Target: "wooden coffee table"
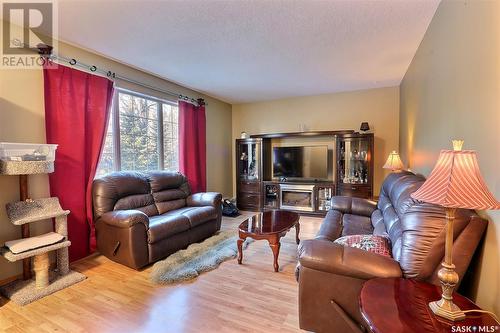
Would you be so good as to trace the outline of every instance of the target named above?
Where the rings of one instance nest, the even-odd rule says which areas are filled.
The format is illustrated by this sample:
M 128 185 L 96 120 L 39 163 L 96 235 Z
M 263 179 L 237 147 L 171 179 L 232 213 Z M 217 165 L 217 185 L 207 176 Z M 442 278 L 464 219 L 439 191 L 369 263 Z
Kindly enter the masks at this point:
M 239 226 L 239 239 L 237 240 L 238 252 L 238 263 L 241 264 L 243 257 L 242 247 L 243 243 L 247 237 L 257 240 L 267 240 L 272 250 L 274 257 L 274 269 L 276 273 L 279 270 L 278 259 L 280 247 L 280 239 L 294 226 L 296 230 L 296 243 L 299 244 L 299 238 L 300 226 L 299 221 L 300 217 L 297 213 L 286 211 L 277 210 L 273 211 L 267 211 L 251 217 L 243 222 Z

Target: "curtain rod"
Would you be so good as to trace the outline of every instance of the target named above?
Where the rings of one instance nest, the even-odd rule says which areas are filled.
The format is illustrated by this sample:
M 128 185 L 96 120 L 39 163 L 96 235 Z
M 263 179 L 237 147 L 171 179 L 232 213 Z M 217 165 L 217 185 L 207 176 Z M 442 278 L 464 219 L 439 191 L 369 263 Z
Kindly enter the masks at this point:
M 193 104 L 206 105 L 204 99 L 200 98 L 196 99 L 182 94 L 167 90 L 161 89 L 115 73 L 109 70 L 108 71 L 101 69 L 94 65 L 90 65 L 80 62 L 73 58 L 69 58 L 59 55 L 52 54 L 52 46 L 41 44 L 37 45 L 37 46 L 41 57 L 46 58 L 52 61 L 67 63 L 73 67 L 78 67 L 87 72 L 104 76 L 112 80 L 117 79 L 141 86 L 176 98 Z

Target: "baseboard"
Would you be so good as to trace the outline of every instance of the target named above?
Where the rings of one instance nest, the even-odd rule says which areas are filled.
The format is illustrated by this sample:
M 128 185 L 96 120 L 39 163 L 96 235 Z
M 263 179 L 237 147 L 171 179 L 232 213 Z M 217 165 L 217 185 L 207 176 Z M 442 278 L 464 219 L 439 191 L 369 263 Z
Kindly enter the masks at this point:
M 24 278 L 21 272 L 20 274 L 0 280 L 0 286 L 3 286 L 13 281 Z M 74 261 L 70 263 L 70 266 L 81 261 L 100 255 L 99 251 L 95 251 L 95 252 L 83 258 Z M 55 261 L 50 265 L 50 269 L 55 269 L 56 267 L 56 263 Z M 34 274 L 34 272 L 31 273 Z
M 20 274 L 0 280 L 0 287 L 5 285 L 13 281 L 24 278 L 23 277 L 23 275 L 21 272 Z M 52 270 L 56 268 L 56 262 L 54 262 L 50 264 L 50 269 L 52 269 Z M 32 276 L 34 276 L 34 271 L 32 271 Z
M 21 274 L 14 276 L 6 278 L 7 279 L 0 280 L 0 286 L 3 286 L 11 282 L 22 278 L 22 274 Z

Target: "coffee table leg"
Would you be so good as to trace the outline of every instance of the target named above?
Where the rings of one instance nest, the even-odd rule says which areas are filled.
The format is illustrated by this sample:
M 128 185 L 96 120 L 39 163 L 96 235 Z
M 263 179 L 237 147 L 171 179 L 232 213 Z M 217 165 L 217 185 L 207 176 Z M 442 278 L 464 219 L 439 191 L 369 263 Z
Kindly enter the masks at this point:
M 243 247 L 242 249 L 243 242 L 246 240 L 241 238 L 237 240 L 238 254 L 238 264 L 240 264 L 242 263 L 243 255 Z
M 279 239 L 272 239 L 274 240 L 269 240 L 269 243 L 273 253 L 274 259 L 274 271 L 278 273 L 279 269 L 278 259 L 280 247 L 280 243 Z
M 300 225 L 298 221 L 295 225 L 296 233 L 296 243 L 299 244 L 300 242 L 299 235 L 300 229 Z

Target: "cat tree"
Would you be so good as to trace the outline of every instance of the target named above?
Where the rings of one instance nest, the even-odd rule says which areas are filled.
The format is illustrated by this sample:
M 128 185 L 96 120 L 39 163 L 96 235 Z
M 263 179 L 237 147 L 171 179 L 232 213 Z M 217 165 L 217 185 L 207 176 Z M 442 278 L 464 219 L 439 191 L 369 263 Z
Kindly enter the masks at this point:
M 0 160 L 0 175 L 18 175 L 20 187 L 20 201 L 6 204 L 7 215 L 11 223 L 22 227 L 22 239 L 6 242 L 9 246 L 0 247 L 0 254 L 10 262 L 23 261 L 23 280 L 18 280 L 0 288 L 2 294 L 20 305 L 25 305 L 85 279 L 85 275 L 69 270 L 69 263 L 68 248 L 72 243 L 68 240 L 67 225 L 67 215 L 71 212 L 61 208 L 58 198 L 45 198 L 33 200 L 29 198 L 28 189 L 28 175 L 50 173 L 54 171 L 54 162 L 49 160 L 17 160 Z M 49 219 L 55 219 L 55 227 L 54 231 L 42 235 L 30 236 L 29 224 Z M 50 259 L 49 254 L 52 250 L 56 252 L 56 270 L 50 270 Z M 33 266 L 36 278 L 31 279 L 31 260 L 33 260 Z M 22 252 L 12 251 L 14 247 Z

